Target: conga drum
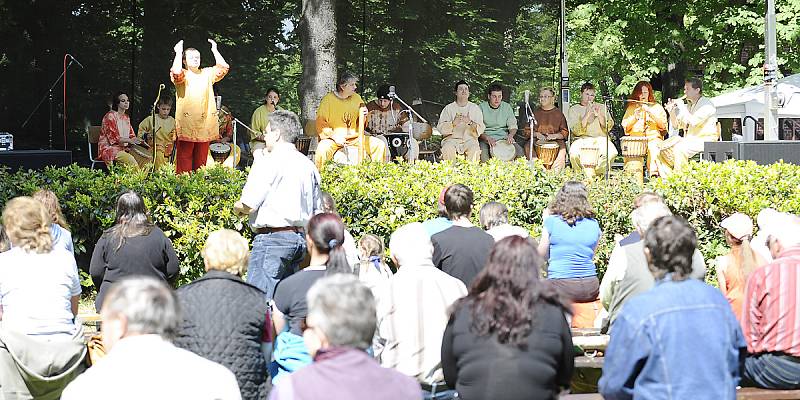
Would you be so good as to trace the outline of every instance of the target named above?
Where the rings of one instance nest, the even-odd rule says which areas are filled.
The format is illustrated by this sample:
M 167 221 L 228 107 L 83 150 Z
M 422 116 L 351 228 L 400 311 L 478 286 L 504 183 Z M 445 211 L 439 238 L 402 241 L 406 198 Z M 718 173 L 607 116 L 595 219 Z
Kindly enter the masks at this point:
M 535 145 L 535 149 L 538 157 L 540 159 L 547 169 L 551 169 L 553 164 L 557 157 L 559 151 L 559 147 L 558 143 L 554 142 L 540 142 Z
M 429 139 L 432 135 L 432 128 L 430 124 L 421 122 L 412 122 L 412 135 L 417 141 L 421 141 Z
M 660 156 L 667 165 L 674 168 L 675 159 L 674 152 L 674 147 L 682 138 L 678 136 L 673 136 L 664 141 L 659 145 L 660 149 Z
M 580 162 L 586 174 L 587 178 L 593 178 L 595 175 L 595 168 L 597 167 L 599 156 L 599 148 L 594 143 L 589 145 L 584 145 L 580 150 Z
M 311 141 L 311 137 L 305 136 L 299 136 L 296 141 L 295 145 L 298 151 L 307 156 L 308 156 L 310 148 Z
M 230 168 L 233 168 L 237 166 L 240 160 L 241 155 L 238 146 L 232 146 L 231 144 L 220 142 L 209 144 L 209 153 L 206 165 L 211 165 L 217 163 Z
M 140 145 L 133 144 L 128 146 L 128 151 L 134 158 L 139 166 L 142 167 L 148 164 L 153 162 L 152 150 Z
M 624 171 L 634 176 L 640 184 L 643 184 L 643 178 L 644 158 L 647 153 L 647 148 L 648 138 L 644 136 L 623 136 L 621 139 L 621 144 L 624 161 Z

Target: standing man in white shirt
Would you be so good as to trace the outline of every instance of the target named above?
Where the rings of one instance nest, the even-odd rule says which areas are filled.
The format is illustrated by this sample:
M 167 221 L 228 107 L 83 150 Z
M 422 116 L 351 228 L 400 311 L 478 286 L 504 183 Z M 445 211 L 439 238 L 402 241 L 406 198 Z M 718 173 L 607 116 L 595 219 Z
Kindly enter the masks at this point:
M 247 281 L 265 292 L 267 297 L 271 299 L 278 282 L 296 271 L 307 250 L 304 229 L 309 219 L 321 210 L 320 174 L 312 161 L 297 150 L 294 144 L 301 131 L 300 119 L 292 111 L 277 110 L 269 115 L 269 121 L 264 134 L 265 145 L 271 157 L 263 157 L 255 160 L 239 200 L 234 207 L 238 213 L 249 215 L 250 224 L 254 234 L 253 245 L 248 267 Z

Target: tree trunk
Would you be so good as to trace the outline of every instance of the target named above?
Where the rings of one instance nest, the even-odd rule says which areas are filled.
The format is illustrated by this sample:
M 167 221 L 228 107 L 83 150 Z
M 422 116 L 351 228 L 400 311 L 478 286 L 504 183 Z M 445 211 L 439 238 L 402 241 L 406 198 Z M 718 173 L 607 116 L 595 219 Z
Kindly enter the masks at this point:
M 302 8 L 299 28 L 301 43 L 302 77 L 298 88 L 304 125 L 310 121 L 315 121 L 317 108 L 323 96 L 333 89 L 337 78 L 336 55 L 336 25 L 335 12 L 336 0 L 302 0 Z

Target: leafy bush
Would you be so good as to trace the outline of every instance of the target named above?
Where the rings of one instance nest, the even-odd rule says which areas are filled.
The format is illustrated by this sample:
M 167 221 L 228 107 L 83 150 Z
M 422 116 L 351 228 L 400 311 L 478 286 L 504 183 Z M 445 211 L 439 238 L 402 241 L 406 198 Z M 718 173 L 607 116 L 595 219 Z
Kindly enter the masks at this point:
M 39 188 L 48 188 L 58 195 L 66 219 L 70 223 L 79 267 L 86 272 L 95 243 L 104 230 L 110 228 L 114 224 L 116 199 L 125 190 L 134 190 L 142 195 L 154 223 L 158 225 L 172 241 L 181 264 L 181 273 L 178 284 L 183 284 L 202 275 L 204 268 L 200 252 L 209 232 L 222 228 L 236 229 L 249 238 L 251 234 L 244 220 L 234 215 L 232 206 L 238 199 L 245 180 L 244 172 L 219 167 L 205 168 L 196 173 L 176 175 L 168 165 L 152 174 L 134 170 L 114 168 L 108 173 L 72 165 L 64 168 L 48 168 L 43 171 L 22 171 L 12 174 L 0 168 L 0 205 L 15 196 L 29 195 Z
M 113 169 L 110 173 L 73 166 L 12 173 L 0 168 L 0 206 L 12 197 L 29 194 L 41 187 L 51 188 L 59 197 L 66 217 L 71 225 L 79 266 L 87 270 L 91 252 L 102 231 L 113 225 L 115 200 L 123 190 L 134 189 L 143 196 L 153 220 L 172 240 L 181 262 L 180 285 L 201 276 L 204 270 L 200 251 L 209 232 L 221 228 L 235 229 L 248 238 L 252 236 L 244 218 L 235 216 L 231 207 L 240 195 L 246 176 L 243 172 L 220 167 L 203 169 L 193 174 L 175 175 L 168 166 L 151 174 L 129 170 Z M 530 168 L 523 159 L 509 164 L 493 160 L 480 165 L 463 161 L 435 163 L 421 162 L 414 164 L 366 164 L 353 167 L 329 164 L 323 168 L 323 189 L 331 193 L 338 205 L 339 212 L 356 238 L 370 232 L 387 239 L 402 224 L 436 217 L 436 202 L 441 188 L 447 184 L 461 183 L 471 187 L 475 194 L 473 220 L 477 225 L 477 210 L 488 201 L 501 201 L 509 207 L 511 224 L 523 226 L 538 237 L 541 229 L 541 215 L 556 190 L 567 180 L 577 178 L 570 171 L 554 173 L 538 168 Z M 739 210 L 755 218 L 761 208 L 771 206 L 783 211 L 800 213 L 800 167 L 788 164 L 760 166 L 752 162 L 729 161 L 723 164 L 693 163 L 682 173 L 648 183 L 648 187 L 662 194 L 674 212 L 687 218 L 696 227 L 702 253 L 710 260 L 724 251 L 724 239 L 718 225 L 721 218 Z M 620 174 L 614 173 L 608 182 L 602 179 L 589 183 L 590 199 L 603 232 L 595 260 L 602 275 L 616 235 L 625 235 L 632 230 L 629 218 L 633 200 L 642 188 Z

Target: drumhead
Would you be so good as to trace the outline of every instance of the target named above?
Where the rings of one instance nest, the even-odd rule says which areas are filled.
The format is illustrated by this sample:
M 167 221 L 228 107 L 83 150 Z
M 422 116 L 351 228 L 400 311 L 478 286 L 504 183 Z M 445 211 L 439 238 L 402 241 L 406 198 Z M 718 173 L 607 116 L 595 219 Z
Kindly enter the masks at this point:
M 491 147 L 491 152 L 492 156 L 500 160 L 505 161 L 510 161 L 514 159 L 516 154 L 516 149 L 514 145 L 509 143 L 505 140 L 499 140 L 495 143 L 495 147 Z
M 215 142 L 217 143 L 211 143 L 209 146 L 210 151 L 213 153 L 222 153 L 229 152 L 231 148 L 228 144 L 220 142 Z

